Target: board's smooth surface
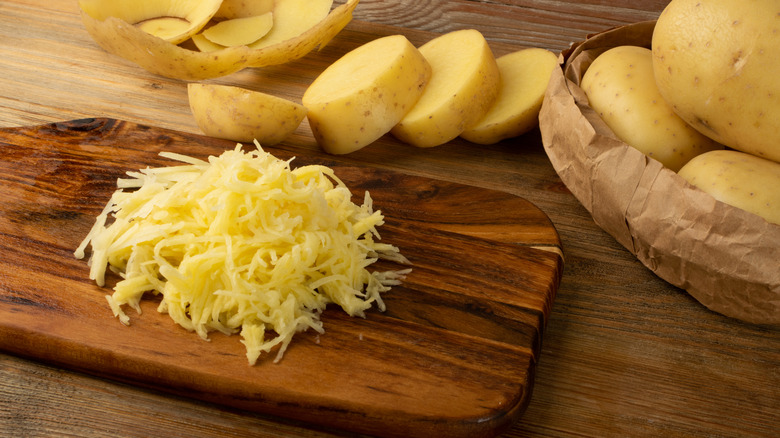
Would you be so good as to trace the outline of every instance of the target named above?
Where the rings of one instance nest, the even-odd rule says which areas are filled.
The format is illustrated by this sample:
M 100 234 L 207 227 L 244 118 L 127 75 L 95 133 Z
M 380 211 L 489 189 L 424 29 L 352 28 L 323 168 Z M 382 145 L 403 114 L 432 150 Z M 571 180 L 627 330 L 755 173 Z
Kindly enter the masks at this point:
M 385 294 L 387 312 L 370 311 L 365 319 L 350 318 L 333 306 L 324 313 L 325 335 L 310 332 L 296 335 L 280 363 L 273 364 L 274 354 L 263 355 L 256 366 L 248 366 L 239 336 L 211 335 L 209 343 L 175 325 L 167 316 L 156 313 L 156 299 L 144 300 L 141 316 L 130 310 L 131 326 L 126 327 L 113 317 L 104 297 L 111 289 L 90 284 L 86 260 L 76 260 L 72 254 L 115 189 L 116 179 L 128 171 L 174 163 L 157 157 L 162 150 L 203 158 L 219 154 L 234 143 L 107 119 L 90 119 L 34 127 L 1 129 L 0 188 L 0 263 L 5 274 L 0 280 L 0 349 L 102 376 L 241 408 L 336 428 L 387 436 L 486 436 L 506 428 L 528 405 L 543 332 L 563 268 L 557 233 L 547 217 L 532 204 L 511 194 L 343 163 L 336 157 L 312 154 L 294 159 L 293 166 L 315 162 L 330 165 L 360 200 L 367 189 L 387 222 L 379 228 L 383 241 L 397 245 L 413 266 L 403 283 Z M 383 262 L 373 269 L 402 269 L 406 266 Z M 289 153 L 265 149 L 284 160 Z

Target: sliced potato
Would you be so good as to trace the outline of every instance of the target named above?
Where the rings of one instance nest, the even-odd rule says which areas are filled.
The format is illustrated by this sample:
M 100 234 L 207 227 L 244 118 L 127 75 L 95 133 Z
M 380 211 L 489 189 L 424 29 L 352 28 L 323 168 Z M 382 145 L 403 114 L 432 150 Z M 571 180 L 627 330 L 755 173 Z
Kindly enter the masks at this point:
M 153 36 L 139 29 L 121 18 L 121 14 L 112 15 L 103 11 L 103 6 L 112 4 L 112 0 L 79 0 L 82 18 L 85 28 L 92 37 L 104 50 L 133 62 L 152 73 L 171 78 L 192 81 L 214 78 L 230 74 L 248 67 L 259 67 L 282 64 L 301 58 L 316 48 L 324 46 L 351 21 L 353 11 L 360 0 L 349 0 L 335 8 L 321 21 L 301 34 L 280 43 L 257 49 L 251 49 L 246 46 L 229 47 L 206 53 L 181 47 Z
M 261 145 L 273 145 L 282 141 L 298 128 L 306 114 L 306 108 L 292 101 L 263 93 L 232 86 L 212 84 L 188 83 L 189 104 L 198 126 L 208 136 L 242 142 L 251 142 L 256 139 Z
M 274 0 L 223 0 L 221 5 L 214 18 L 229 19 L 257 16 L 272 11 L 274 6 Z
M 661 95 L 656 85 L 652 62 L 652 53 L 650 49 L 634 46 L 619 46 L 610 49 L 599 55 L 588 68 L 582 77 L 581 86 L 588 98 L 589 104 L 620 140 L 662 163 L 667 168 L 677 171 L 688 161 L 695 156 L 707 151 L 722 148 L 719 144 L 695 130 L 678 116 Z
M 136 25 L 140 31 L 154 35 L 173 44 L 178 44 L 188 39 L 206 25 L 216 13 L 221 4 L 221 0 L 79 0 L 79 4 L 83 12 L 98 20 L 104 20 L 110 17 L 118 17 L 132 25 Z
M 257 16 L 229 19 L 218 23 L 205 29 L 201 34 L 208 40 L 215 44 L 226 47 L 248 45 L 257 41 L 262 38 L 271 30 L 274 23 L 272 11 Z
M 355 151 L 373 142 L 388 132 L 418 100 L 431 75 L 430 65 L 419 51 L 402 35 L 394 35 L 376 39 L 353 50 L 332 64 L 316 78 L 303 95 L 302 103 L 308 110 L 307 118 L 317 143 L 327 152 L 334 154 L 343 154 Z
M 224 49 L 227 47 L 214 43 L 206 38 L 202 33 L 192 35 L 191 39 L 197 48 L 202 52 L 211 52 Z
M 522 135 L 538 125 L 538 117 L 551 73 L 558 65 L 558 58 L 553 52 L 539 48 L 529 48 L 502 56 L 497 59 L 501 80 L 498 96 L 486 115 L 475 125 L 467 129 L 461 134 L 462 138 L 477 144 L 493 144 L 505 139 Z
M 334 0 L 276 0 L 274 6 L 273 10 L 275 25 L 265 37 L 252 44 L 251 47 L 256 49 L 269 46 L 283 42 L 301 34 L 319 23 L 328 15 Z
M 431 65 L 432 73 L 430 81 L 418 102 L 391 131 L 394 136 L 405 143 L 420 147 L 431 147 L 443 144 L 457 137 L 466 129 L 482 118 L 496 99 L 500 83 L 500 76 L 496 60 L 487 42 L 481 33 L 473 29 L 468 29 L 448 33 L 435 38 L 418 48 Z
M 690 183 L 713 196 L 717 200 L 760 216 L 772 223 L 780 225 L 780 189 L 780 163 L 735 150 L 717 150 L 704 153 L 691 160 L 677 172 Z

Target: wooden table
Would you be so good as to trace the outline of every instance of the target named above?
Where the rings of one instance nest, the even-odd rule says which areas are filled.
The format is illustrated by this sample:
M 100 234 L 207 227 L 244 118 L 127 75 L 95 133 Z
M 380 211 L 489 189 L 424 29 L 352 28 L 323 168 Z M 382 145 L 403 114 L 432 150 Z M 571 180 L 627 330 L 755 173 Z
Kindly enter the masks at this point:
M 546 330 L 531 403 L 522 418 L 505 436 L 561 436 L 626 437 L 651 436 L 724 437 L 773 436 L 780 428 L 780 331 L 776 328 L 749 325 L 712 313 L 682 291 L 660 280 L 601 229 L 563 185 L 544 154 L 538 130 L 514 140 L 479 148 L 461 141 L 430 150 L 420 161 L 381 164 L 408 172 L 513 193 L 533 202 L 549 216 L 560 233 L 565 253 L 565 271 Z M 90 117 L 108 117 L 198 134 L 187 104 L 185 83 L 155 76 L 100 50 L 83 29 L 75 0 L 4 0 L 0 7 L 0 127 L 14 127 Z M 10 355 L 0 353 L 0 436 L 271 436 L 312 437 L 340 436 L 336 431 L 313 430 L 291 422 L 171 396 L 89 376 Z M 348 29 L 387 29 L 394 25 L 420 30 L 419 37 L 464 28 L 477 28 L 497 47 L 542 47 L 558 52 L 589 34 L 619 25 L 656 18 L 668 1 L 594 0 L 585 1 L 499 0 L 492 2 L 428 0 L 362 0 Z M 253 80 L 253 71 L 244 71 L 217 82 L 240 84 Z

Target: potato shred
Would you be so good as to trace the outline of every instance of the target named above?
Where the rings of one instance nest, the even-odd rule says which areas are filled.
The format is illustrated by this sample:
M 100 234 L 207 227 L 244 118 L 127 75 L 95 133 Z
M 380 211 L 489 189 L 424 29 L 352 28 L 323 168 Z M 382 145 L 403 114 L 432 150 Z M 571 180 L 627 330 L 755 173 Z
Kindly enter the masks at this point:
M 381 258 L 401 263 L 409 263 L 395 246 L 381 242 L 377 227 L 384 223 L 382 212 L 373 210 L 371 197 L 367 191 L 362 205 L 353 204 L 350 191 L 327 166 L 311 165 L 292 169 L 289 161 L 281 161 L 263 150 L 256 141 L 257 149 L 245 153 L 240 146 L 205 161 L 178 154 L 164 152 L 159 155 L 183 163 L 175 166 L 144 169 L 117 180 L 117 189 L 74 255 L 83 259 L 87 245 L 91 245 L 90 278 L 103 287 L 107 267 L 121 277 L 106 300 L 122 323 L 130 325 L 122 306 L 130 306 L 141 314 L 140 301 L 146 292 L 163 296 L 157 311 L 168 314 L 177 324 L 207 340 L 210 332 L 240 333 L 250 365 L 254 365 L 261 353 L 279 347 L 274 363 L 280 360 L 295 333 L 310 329 L 324 333 L 320 315 L 328 303 L 335 303 L 351 316 L 360 316 L 375 303 L 380 312 L 386 309 L 380 294 L 399 284 L 411 269 L 371 273 L 367 268 Z

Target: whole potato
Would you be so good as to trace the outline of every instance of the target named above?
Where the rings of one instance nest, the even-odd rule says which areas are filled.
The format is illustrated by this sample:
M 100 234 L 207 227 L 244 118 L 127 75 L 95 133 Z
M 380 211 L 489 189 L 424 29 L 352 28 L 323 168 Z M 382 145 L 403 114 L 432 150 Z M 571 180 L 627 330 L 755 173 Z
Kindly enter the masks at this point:
M 780 44 L 780 3 L 776 0 L 672 0 L 658 18 L 652 39 L 653 62 L 657 85 L 662 95 L 672 106 L 677 114 L 702 133 L 729 147 L 780 162 L 780 58 L 776 55 Z
M 704 152 L 723 147 L 711 139 L 701 134 L 679 118 L 661 96 L 655 84 L 652 62 L 652 55 L 650 49 L 636 46 L 619 46 L 608 50 L 597 57 L 582 76 L 581 85 L 589 100 L 589 104 L 620 140 L 662 163 L 667 168 L 676 171 L 692 158 Z
M 777 189 L 780 185 L 780 163 L 735 150 L 720 150 L 705 153 L 693 159 L 680 170 L 678 174 L 693 185 L 710 194 L 717 200 L 758 215 L 773 223 L 780 225 L 780 193 Z

